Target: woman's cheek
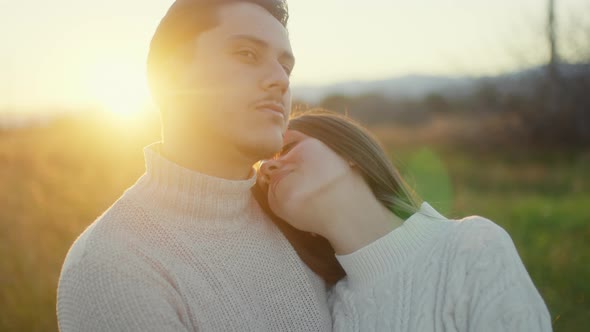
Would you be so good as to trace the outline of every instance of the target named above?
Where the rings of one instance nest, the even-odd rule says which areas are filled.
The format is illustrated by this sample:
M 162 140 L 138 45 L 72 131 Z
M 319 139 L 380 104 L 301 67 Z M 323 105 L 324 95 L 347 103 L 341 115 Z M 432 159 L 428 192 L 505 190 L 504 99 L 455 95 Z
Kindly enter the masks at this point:
M 288 222 L 297 227 L 294 223 L 302 216 L 300 216 L 303 207 L 301 203 L 297 198 L 297 195 L 294 195 L 290 192 L 284 192 L 279 196 L 275 196 L 273 200 L 269 202 L 271 208 L 276 215 Z
M 280 185 L 273 188 L 271 186 L 270 190 L 273 190 L 268 199 L 271 210 L 278 216 L 286 220 L 286 215 L 289 215 L 292 210 L 291 204 L 290 191 L 283 186 Z

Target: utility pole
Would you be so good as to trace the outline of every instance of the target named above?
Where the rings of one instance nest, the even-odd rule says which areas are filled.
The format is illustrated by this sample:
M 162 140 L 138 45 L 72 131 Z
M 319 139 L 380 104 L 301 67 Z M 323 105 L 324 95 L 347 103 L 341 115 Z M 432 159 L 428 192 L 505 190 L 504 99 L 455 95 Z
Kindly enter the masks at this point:
M 559 58 L 557 48 L 556 31 L 555 8 L 555 0 L 549 0 L 548 5 L 548 11 L 547 34 L 550 50 L 550 57 L 547 69 L 549 89 L 549 98 L 550 98 L 548 107 L 550 112 L 557 112 L 559 108 L 560 85 Z

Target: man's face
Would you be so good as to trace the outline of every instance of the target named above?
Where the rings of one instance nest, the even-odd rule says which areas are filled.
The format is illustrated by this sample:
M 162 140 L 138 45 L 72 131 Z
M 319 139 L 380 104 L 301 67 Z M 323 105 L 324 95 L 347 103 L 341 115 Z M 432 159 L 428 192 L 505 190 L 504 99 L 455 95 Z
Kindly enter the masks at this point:
M 219 25 L 200 34 L 195 42 L 193 56 L 180 78 L 190 97 L 189 117 L 185 120 L 194 121 L 195 129 L 206 133 L 205 137 L 216 141 L 210 144 L 217 144 L 224 149 L 228 147 L 235 149 L 253 160 L 267 158 L 281 148 L 283 136 L 291 109 L 291 98 L 289 84 L 289 77 L 294 65 L 294 61 L 287 31 L 273 16 L 260 6 L 246 2 L 237 2 L 221 6 L 217 12 Z M 196 137 L 203 137 L 197 133 Z

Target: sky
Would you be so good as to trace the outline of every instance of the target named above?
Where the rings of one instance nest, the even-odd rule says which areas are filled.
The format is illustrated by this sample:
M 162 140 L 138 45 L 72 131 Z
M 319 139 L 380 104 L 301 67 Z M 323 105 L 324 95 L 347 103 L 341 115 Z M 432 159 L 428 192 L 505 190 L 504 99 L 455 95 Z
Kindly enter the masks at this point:
M 297 63 L 292 79 L 292 85 L 319 85 L 343 81 L 382 79 L 411 74 L 454 75 L 492 75 L 543 63 L 549 57 L 543 34 L 547 0 L 362 0 L 290 0 L 289 32 Z M 22 0 L 16 1 L 0 0 L 0 112 L 7 111 L 64 107 L 87 107 L 100 106 L 120 111 L 140 108 L 150 102 L 145 76 L 145 60 L 150 39 L 159 21 L 173 0 Z M 558 23 L 570 20 L 590 8 L 587 0 L 557 0 Z M 564 24 L 560 24 L 560 33 L 565 35 Z

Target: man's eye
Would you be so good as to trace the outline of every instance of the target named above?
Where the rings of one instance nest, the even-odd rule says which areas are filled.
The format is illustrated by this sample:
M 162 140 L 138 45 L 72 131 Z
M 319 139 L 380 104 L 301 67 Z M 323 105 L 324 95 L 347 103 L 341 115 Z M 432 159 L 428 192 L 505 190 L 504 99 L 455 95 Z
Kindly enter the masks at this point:
M 241 50 L 235 53 L 243 57 L 247 58 L 251 60 L 256 60 L 257 58 L 257 57 L 256 53 L 250 50 Z

